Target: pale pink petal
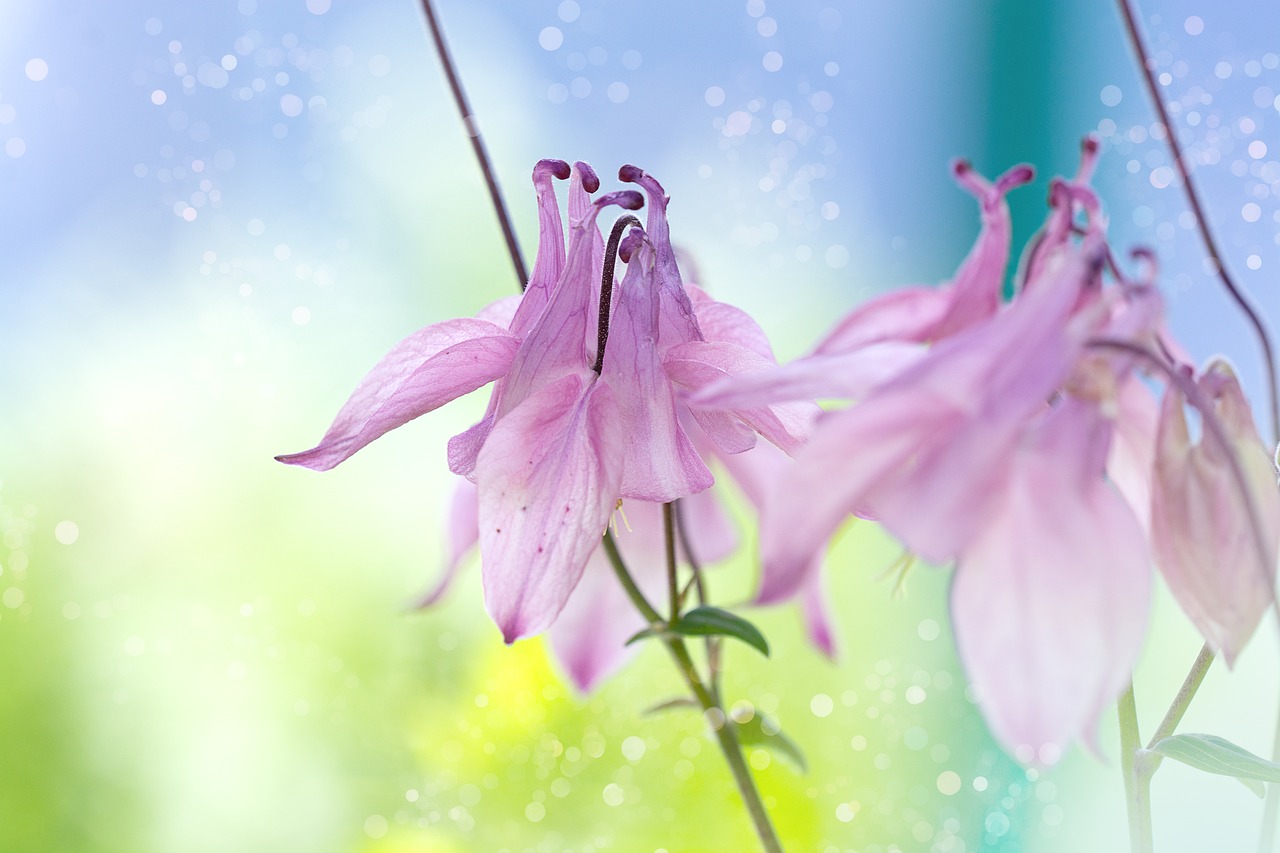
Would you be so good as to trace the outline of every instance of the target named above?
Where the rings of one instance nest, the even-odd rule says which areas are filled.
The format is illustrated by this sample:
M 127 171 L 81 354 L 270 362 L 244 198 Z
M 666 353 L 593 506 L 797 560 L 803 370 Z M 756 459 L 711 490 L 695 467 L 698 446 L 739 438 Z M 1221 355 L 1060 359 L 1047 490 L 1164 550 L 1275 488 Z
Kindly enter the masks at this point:
M 772 363 L 753 351 L 729 342 L 696 341 L 671 347 L 663 358 L 668 378 L 691 396 L 718 379 L 744 373 L 751 373 L 773 367 Z M 767 439 L 791 453 L 802 444 L 819 410 L 813 402 L 802 401 L 738 409 L 732 412 Z
M 1146 533 L 1150 531 L 1151 509 L 1151 491 L 1158 412 L 1157 401 L 1151 392 L 1138 377 L 1131 375 L 1122 381 L 1118 389 L 1116 431 L 1111 447 L 1107 465 L 1107 476 L 1128 502 Z
M 1152 544 L 1157 564 L 1176 600 L 1211 646 L 1221 652 L 1230 667 L 1273 600 L 1280 521 L 1280 494 L 1277 490 L 1273 464 L 1254 427 L 1251 412 L 1233 372 L 1221 361 L 1211 366 L 1199 383 L 1226 429 L 1234 453 L 1248 481 L 1250 495 L 1261 520 L 1267 551 L 1265 562 L 1261 563 L 1244 500 L 1221 447 L 1209 436 L 1191 445 L 1183 411 L 1184 397 L 1175 390 L 1167 391 L 1161 410 L 1155 457 L 1155 478 L 1152 494 Z
M 718 489 L 709 489 L 679 500 L 680 519 L 685 529 L 693 559 L 703 566 L 726 559 L 736 552 L 741 542 L 741 537 L 733 521 L 726 513 L 716 493 Z M 773 447 L 766 443 L 758 444 L 756 448 Z M 678 552 L 684 554 L 683 545 Z
M 612 204 L 635 210 L 642 202 L 640 195 L 632 190 L 606 194 L 588 205 L 582 217 L 575 217 L 575 194 L 571 192 L 571 232 L 566 264 L 545 308 L 522 341 L 512 365 L 496 415 L 499 421 L 510 411 L 543 386 L 565 375 L 588 369 L 594 360 L 587 347 L 588 336 L 595 340 L 602 261 L 596 251 L 596 244 L 601 238 L 595 222 L 601 210 Z M 576 177 L 570 189 L 580 184 Z
M 475 547 L 479 539 L 478 516 L 478 498 L 475 484 L 461 477 L 456 483 L 449 510 L 445 533 L 448 551 L 441 575 L 433 586 L 417 600 L 415 607 L 426 608 L 436 604 L 447 593 L 466 557 Z
M 398 343 L 360 382 L 318 445 L 309 451 L 276 457 L 280 462 L 328 471 L 383 434 L 507 373 L 520 341 L 508 331 L 491 323 L 472 319 L 457 319 L 426 327 Z
M 619 180 L 638 184 L 648 196 L 648 210 L 645 231 L 656 252 L 656 275 L 659 287 L 659 338 L 663 343 L 664 349 L 668 345 L 703 339 L 692 303 L 682 281 L 674 249 L 671 243 L 667 212 L 668 198 L 658 181 L 637 167 L 625 164 L 619 171 Z
M 714 479 L 677 420 L 675 393 L 663 369 L 658 349 L 658 292 L 654 277 L 654 250 L 645 242 L 641 242 L 632 255 L 625 278 L 618 289 L 600 378 L 612 387 L 619 405 L 626 448 L 621 493 L 622 497 L 662 503 L 702 491 L 710 487 Z
M 488 305 L 476 314 L 475 319 L 482 320 L 504 328 L 510 329 L 518 309 L 524 298 L 521 294 L 515 294 L 498 300 Z
M 570 176 L 570 169 L 567 163 L 557 160 L 542 160 L 536 164 L 533 173 L 539 218 L 539 242 L 533 269 L 519 305 L 508 326 L 516 335 L 524 336 L 533 327 L 548 303 L 552 290 L 562 274 L 566 258 L 564 229 L 552 178 L 563 180 Z
M 689 408 L 690 413 L 698 425 L 711 441 L 720 454 L 732 455 L 744 452 L 756 446 L 757 442 L 757 435 L 755 431 L 731 413 L 713 409 Z
M 728 341 L 744 347 L 771 361 L 775 361 L 771 346 L 763 329 L 743 310 L 727 303 L 716 301 L 701 290 L 691 285 L 686 285 L 703 338 L 708 341 Z
M 877 386 L 891 379 L 922 358 L 928 350 L 927 345 L 907 342 L 887 341 L 868 345 L 846 353 L 806 356 L 780 366 L 764 368 L 711 382 L 690 398 L 690 404 L 728 409 L 751 408 L 780 402 L 819 399 L 860 399 Z
M 831 354 L 844 353 L 872 344 L 890 340 L 918 342 L 928 340 L 929 332 L 945 315 L 951 299 L 951 293 L 945 288 L 910 287 L 896 290 L 880 295 L 861 305 L 840 320 L 818 343 L 813 350 L 814 354 Z
M 806 573 L 806 579 L 799 594 L 801 610 L 810 642 L 829 659 L 834 659 L 837 654 L 837 646 L 826 587 L 823 559 L 819 556 L 815 558 L 813 564 Z
M 597 549 L 590 558 L 581 579 L 548 633 L 554 654 L 578 689 L 586 693 L 626 663 L 641 646 L 626 647 L 625 642 L 646 624 L 623 589 L 602 549 Z M 625 564 L 642 592 L 653 602 L 665 601 L 666 590 L 665 548 L 661 505 L 629 500 L 623 507 L 626 523 L 616 520 L 614 537 Z
M 480 538 L 486 607 L 508 643 L 543 631 L 554 621 L 581 575 L 588 557 L 597 548 L 618 496 L 623 448 L 617 406 L 611 389 L 588 371 L 563 377 L 545 386 L 496 423 L 480 453 L 477 468 Z
M 827 542 L 848 514 L 862 510 L 861 502 L 872 487 L 933 436 L 928 414 L 923 415 L 908 402 L 902 406 L 862 406 L 822 416 L 808 445 L 795 457 L 795 462 L 766 494 L 760 516 L 760 545 L 763 583 L 759 598 L 770 602 L 796 594 L 807 579 L 812 563 L 825 549 Z
M 1093 744 L 1097 720 L 1128 682 L 1143 639 L 1149 606 L 1150 574 L 1144 537 L 1134 513 L 1102 477 L 1110 426 L 1092 405 L 1069 399 L 1039 422 L 1010 460 L 997 509 L 961 557 L 952 588 L 951 609 L 958 650 L 993 735 L 1023 763 L 1053 764 L 1077 736 Z

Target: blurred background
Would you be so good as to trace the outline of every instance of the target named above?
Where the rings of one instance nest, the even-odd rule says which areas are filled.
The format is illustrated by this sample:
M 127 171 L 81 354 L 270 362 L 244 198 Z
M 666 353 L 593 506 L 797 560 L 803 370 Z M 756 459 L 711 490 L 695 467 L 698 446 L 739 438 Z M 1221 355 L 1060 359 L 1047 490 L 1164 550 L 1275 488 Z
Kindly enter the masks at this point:
M 0 772 L 0 851 L 672 851 L 752 848 L 752 836 L 720 757 L 695 715 L 642 713 L 680 688 L 667 659 L 652 647 L 590 697 L 574 693 L 538 639 L 506 647 L 484 613 L 474 565 L 443 605 L 421 614 L 408 605 L 439 576 L 449 481 L 443 444 L 483 412 L 481 393 L 402 428 L 324 476 L 276 465 L 271 456 L 312 446 L 356 382 L 392 343 L 424 324 L 472 313 L 515 289 L 485 194 L 414 0 L 229 0 L 202 4 L 0 0 Z M 671 197 L 671 227 L 710 290 L 759 317 L 783 359 L 798 355 L 843 311 L 888 287 L 947 280 L 977 234 L 976 204 L 949 180 L 948 162 L 961 155 L 991 176 L 1022 160 L 1038 166 L 1037 183 L 1012 194 L 1016 249 L 1041 224 L 1049 176 L 1074 171 L 1081 136 L 1096 131 L 1104 143 L 1099 178 L 1118 250 L 1144 244 L 1158 251 L 1174 329 L 1197 359 L 1226 352 L 1262 401 L 1258 349 L 1211 276 L 1113 5 L 1100 0 L 855 3 L 824 0 L 624 4 L 577 0 L 511 3 L 440 0 L 439 11 L 529 256 L 537 233 L 529 170 L 543 156 L 591 161 L 611 188 L 618 165 L 636 163 L 660 178 Z M 811 851 L 1122 850 L 1126 839 L 1113 714 L 1101 720 L 1098 756 L 1078 747 L 1049 771 L 1022 770 L 995 747 L 968 696 L 949 635 L 946 570 L 915 568 L 900 596 L 883 576 L 898 550 L 868 525 L 854 526 L 831 553 L 831 598 L 841 652 L 832 664 L 807 645 L 794 607 L 752 613 L 776 648 L 768 661 L 741 646 L 729 650 L 728 694 L 775 716 L 810 759 L 807 774 L 760 750 L 749 756 L 789 849 Z M 1268 318 L 1279 312 L 1280 15 L 1271 3 L 1152 2 L 1141 12 L 1176 123 L 1186 136 L 1227 261 Z M 1262 805 L 1242 785 L 1167 763 L 1155 780 L 1156 838 L 1163 850 L 1252 849 Z M 1215 667 L 1183 725 L 1270 754 L 1277 702 L 1275 625 L 1267 621 L 1232 673 Z M 1136 692 L 1145 731 L 1155 727 L 1200 643 L 1161 587 Z M 745 598 L 753 572 L 750 550 L 712 576 L 719 601 Z

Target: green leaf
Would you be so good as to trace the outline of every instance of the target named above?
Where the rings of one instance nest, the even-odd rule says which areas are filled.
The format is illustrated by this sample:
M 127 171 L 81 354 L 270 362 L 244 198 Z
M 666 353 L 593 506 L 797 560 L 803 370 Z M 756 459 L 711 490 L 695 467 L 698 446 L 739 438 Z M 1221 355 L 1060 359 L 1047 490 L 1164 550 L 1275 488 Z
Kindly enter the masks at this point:
M 768 643 L 761 631 L 749 621 L 729 611 L 714 606 L 701 606 L 686 612 L 674 623 L 669 626 L 669 631 L 686 636 L 729 636 L 740 640 L 755 648 L 767 657 L 770 653 Z
M 1154 752 L 1206 772 L 1235 778 L 1261 798 L 1264 794 L 1263 782 L 1280 783 L 1280 764 L 1266 760 L 1220 737 L 1204 734 L 1181 734 L 1165 738 L 1153 746 Z
M 801 773 L 807 773 L 808 769 L 807 761 L 796 743 L 780 731 L 773 720 L 763 717 L 758 713 L 744 721 L 733 721 L 739 741 L 744 745 L 760 746 L 782 755 L 789 759 Z

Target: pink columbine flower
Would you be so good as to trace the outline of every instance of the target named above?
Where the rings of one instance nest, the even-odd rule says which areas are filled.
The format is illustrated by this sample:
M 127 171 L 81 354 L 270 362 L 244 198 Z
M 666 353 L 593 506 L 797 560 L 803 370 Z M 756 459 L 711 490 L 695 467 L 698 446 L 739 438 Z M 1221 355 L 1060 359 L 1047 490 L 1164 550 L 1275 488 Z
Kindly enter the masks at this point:
M 1049 222 L 1025 255 L 1019 293 L 1007 306 L 976 312 L 944 334 L 918 337 L 919 352 L 869 383 L 855 379 L 854 406 L 821 416 L 809 441 L 766 503 L 760 534 L 765 586 L 775 590 L 796 590 L 813 575 L 809 565 L 848 513 L 878 521 L 912 550 L 934 563 L 957 563 L 951 610 L 961 656 L 995 735 L 1020 761 L 1052 763 L 1072 739 L 1090 736 L 1101 708 L 1115 699 L 1139 653 L 1149 601 L 1150 571 L 1142 522 L 1128 501 L 1140 501 L 1151 439 L 1150 400 L 1135 393 L 1131 358 L 1095 356 L 1086 347 L 1097 334 L 1146 341 L 1158 326 L 1159 302 L 1151 288 L 1126 283 L 1103 290 L 1104 222 L 1094 194 L 1081 183 L 1055 181 Z M 698 399 L 722 405 L 760 403 L 815 389 L 808 375 L 796 374 L 794 385 L 755 378 L 716 385 Z M 867 339 L 853 338 L 852 352 L 884 342 L 867 319 L 837 329 L 870 328 Z M 1139 483 L 1121 495 L 1109 473 L 1128 464 Z M 991 288 L 1002 279 L 1007 251 L 984 274 Z M 1075 212 L 1088 216 L 1083 238 L 1076 240 Z M 1087 177 L 1095 147 L 1087 144 L 1081 174 Z M 1116 432 L 1127 435 L 1123 448 L 1111 454 Z
M 423 602 L 435 601 L 445 589 L 469 541 L 479 539 L 486 606 L 508 642 L 541 632 L 553 623 L 577 586 L 620 497 L 663 503 L 703 492 L 714 481 L 686 430 L 705 431 L 720 450 L 741 451 L 754 445 L 756 430 L 787 450 L 799 445 L 817 408 L 810 404 L 765 405 L 739 411 L 687 406 L 683 399 L 706 379 L 771 362 L 772 358 L 732 340 L 708 340 L 699 328 L 695 309 L 679 277 L 666 223 L 666 197 L 657 181 L 635 167 L 624 167 L 621 177 L 641 185 L 653 200 L 646 233 L 638 229 L 625 241 L 630 261 L 625 279 L 599 299 L 605 247 L 596 221 L 602 209 L 612 205 L 634 210 L 643 205 L 642 194 L 627 189 L 590 199 L 600 183 L 588 165 L 543 160 L 533 171 L 541 221 L 538 259 L 524 296 L 494 304 L 478 318 L 435 324 L 400 342 L 361 382 L 317 447 L 278 459 L 322 471 L 335 466 L 384 433 L 456 397 L 496 380 L 488 410 L 481 422 L 449 442 L 450 468 L 474 481 L 475 491 L 454 504 L 452 553 L 445 577 Z M 759 348 L 760 329 L 744 315 L 724 307 L 707 310 L 721 333 Z M 551 178 L 569 178 L 569 239 L 566 251 Z M 603 663 L 570 666 L 584 683 L 595 679 Z M 617 305 L 611 316 L 597 316 L 603 304 Z M 685 348 L 674 362 L 668 356 L 677 346 Z
M 1198 442 L 1191 442 L 1184 413 L 1187 397 L 1173 384 L 1166 391 L 1160 412 L 1151 507 L 1151 537 L 1156 562 L 1177 601 L 1212 648 L 1221 653 L 1230 667 L 1274 599 L 1278 540 L 1280 536 L 1280 499 L 1273 462 L 1256 429 L 1250 409 L 1232 368 L 1223 360 L 1212 360 L 1195 383 L 1232 444 L 1224 449 L 1204 429 Z M 1228 453 L 1233 454 L 1248 483 L 1247 499 L 1233 473 Z M 1265 548 L 1265 561 L 1260 553 L 1256 537 L 1261 535 Z M 1261 530 L 1254 529 L 1254 517 L 1263 525 Z

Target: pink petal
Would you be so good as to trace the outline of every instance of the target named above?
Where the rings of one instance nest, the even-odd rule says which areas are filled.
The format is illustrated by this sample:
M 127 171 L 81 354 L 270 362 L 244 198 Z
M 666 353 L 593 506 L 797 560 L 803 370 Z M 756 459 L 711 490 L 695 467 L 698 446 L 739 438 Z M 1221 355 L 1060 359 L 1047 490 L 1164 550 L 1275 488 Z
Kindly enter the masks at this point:
M 590 558 L 581 579 L 548 634 L 554 654 L 579 690 L 589 692 L 603 679 L 612 674 L 631 658 L 640 646 L 626 647 L 625 641 L 646 625 L 622 587 L 602 550 L 598 548 Z M 665 601 L 666 579 L 665 550 L 661 505 L 628 500 L 623 509 L 628 523 L 617 522 L 614 536 L 620 553 L 637 584 L 650 601 Z
M 626 498 L 663 503 L 709 489 L 714 479 L 677 420 L 674 391 L 663 369 L 658 350 L 658 292 L 654 279 L 654 252 L 644 241 L 634 250 L 625 278 L 617 292 L 616 305 L 610 325 L 601 378 L 611 386 L 618 401 L 626 450 L 621 495 Z
M 693 559 L 703 566 L 726 559 L 736 552 L 742 539 L 733 521 L 726 513 L 714 489 L 709 489 L 679 500 L 680 521 L 684 525 Z M 687 561 L 683 547 L 677 551 L 683 561 Z M 762 444 L 757 447 L 772 447 L 772 445 Z
M 687 284 L 686 288 L 693 305 L 698 324 L 706 341 L 728 341 L 744 347 L 771 361 L 775 361 L 772 349 L 765 332 L 745 311 L 729 304 L 714 300 L 700 289 Z
M 536 164 L 533 173 L 539 219 L 539 240 L 535 263 L 518 309 L 507 326 L 517 335 L 524 336 L 536 322 L 550 299 L 550 295 L 564 268 L 566 257 L 563 225 L 552 178 L 565 179 L 571 174 L 568 164 L 558 160 L 542 160 Z
M 1082 736 L 1092 743 L 1098 718 L 1128 682 L 1143 639 L 1149 606 L 1150 574 L 1144 537 L 1134 514 L 1102 477 L 1110 426 L 1094 406 L 1068 399 L 1029 432 L 1026 443 L 1013 454 L 995 513 L 961 557 L 953 585 L 951 608 L 958 649 L 992 732 L 1011 753 L 1024 763 L 1054 764 L 1072 739 Z
M 837 655 L 837 645 L 829 605 L 822 557 L 818 556 L 806 573 L 806 579 L 799 594 L 801 610 L 810 642 L 829 659 L 834 659 Z
M 597 548 L 618 496 L 623 446 L 616 401 L 610 388 L 586 371 L 563 377 L 547 385 L 496 423 L 479 455 L 477 474 L 482 571 L 487 609 L 508 643 L 544 631 L 554 620 L 580 578 L 589 555 Z
M 883 294 L 861 305 L 843 318 L 814 347 L 814 354 L 829 354 L 846 353 L 867 345 L 891 340 L 917 342 L 928 340 L 930 331 L 945 315 L 952 297 L 948 289 L 942 288 L 911 287 L 896 290 Z
M 1140 379 L 1132 375 L 1122 381 L 1118 389 L 1116 431 L 1107 464 L 1107 475 L 1120 493 L 1125 497 L 1145 532 L 1150 533 L 1151 491 L 1158 412 L 1157 402 L 1151 392 Z
M 1249 484 L 1250 495 L 1263 525 L 1263 537 L 1268 547 L 1265 563 L 1260 563 L 1246 505 L 1220 446 L 1208 436 L 1191 445 L 1183 412 L 1184 397 L 1175 390 L 1167 390 L 1162 407 L 1155 454 L 1155 479 L 1152 494 L 1152 542 L 1157 564 L 1175 598 L 1202 635 L 1232 665 L 1273 600 L 1278 540 L 1280 536 L 1280 500 L 1272 462 L 1253 425 L 1251 412 L 1234 375 L 1223 362 L 1211 367 L 1199 383 L 1214 404 Z
M 834 398 L 859 400 L 877 386 L 893 378 L 921 359 L 928 352 L 926 344 L 887 341 L 868 345 L 846 353 L 806 356 L 784 365 L 769 367 L 724 378 L 710 383 L 690 398 L 690 404 L 728 409 L 751 408 L 778 402 Z
M 415 606 L 419 608 L 429 607 L 439 602 L 450 588 L 466 557 L 476 545 L 479 537 L 478 518 L 478 498 L 475 485 L 468 480 L 460 478 L 456 483 L 450 506 L 445 533 L 448 546 L 448 552 L 441 575 L 431 589 L 417 600 Z
M 696 341 L 671 347 L 664 358 L 666 373 L 673 382 L 692 395 L 713 382 L 728 376 L 759 371 L 772 367 L 772 363 L 753 351 L 729 342 Z M 739 409 L 732 412 L 766 438 L 783 449 L 792 452 L 802 444 L 819 409 L 811 402 L 803 401 Z
M 507 373 L 517 352 L 518 339 L 505 329 L 482 320 L 458 319 L 428 326 L 398 343 L 360 382 L 318 445 L 309 451 L 276 457 L 280 462 L 328 471 L 383 434 Z

